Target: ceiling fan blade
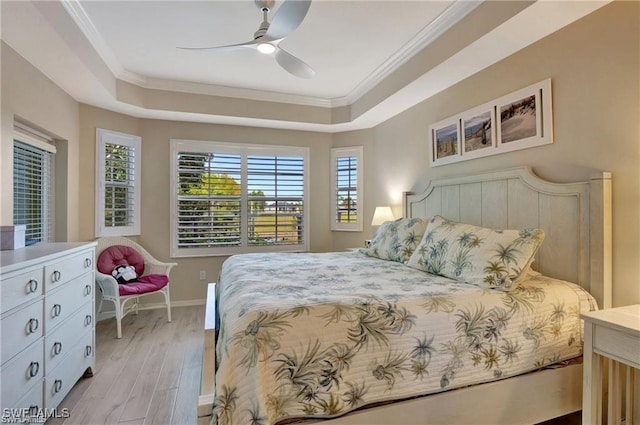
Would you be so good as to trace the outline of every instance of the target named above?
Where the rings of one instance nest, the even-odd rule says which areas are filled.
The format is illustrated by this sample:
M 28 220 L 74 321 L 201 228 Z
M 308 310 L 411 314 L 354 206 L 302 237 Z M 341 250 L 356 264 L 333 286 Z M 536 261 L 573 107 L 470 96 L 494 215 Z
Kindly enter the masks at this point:
M 279 40 L 291 34 L 301 23 L 304 19 L 310 6 L 311 0 L 285 0 L 284 2 L 277 11 L 273 18 L 265 35 L 265 38 L 269 40 Z
M 177 47 L 178 49 L 187 50 L 233 50 L 241 48 L 254 48 L 258 45 L 254 39 L 248 42 L 231 45 L 222 46 L 204 47 Z
M 279 65 L 287 71 L 292 74 L 298 77 L 307 79 L 311 78 L 315 75 L 315 71 L 311 67 L 301 60 L 282 49 L 283 48 L 278 47 L 275 53 L 275 58 Z

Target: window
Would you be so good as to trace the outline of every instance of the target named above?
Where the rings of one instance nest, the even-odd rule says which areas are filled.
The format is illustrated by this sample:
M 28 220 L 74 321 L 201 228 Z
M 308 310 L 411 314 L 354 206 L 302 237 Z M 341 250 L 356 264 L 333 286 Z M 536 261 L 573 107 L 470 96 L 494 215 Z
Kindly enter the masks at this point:
M 172 256 L 186 256 L 226 255 L 244 252 L 292 251 L 308 250 L 307 172 L 308 148 L 251 145 L 181 140 L 171 140 L 172 174 Z
M 56 149 L 53 144 L 25 131 L 15 131 L 13 158 L 13 220 L 15 225 L 26 225 L 25 244 L 30 245 L 37 242 L 54 242 L 54 204 L 53 187 L 54 179 L 53 160 Z
M 360 145 L 359 147 L 335 148 L 331 150 L 332 172 L 332 198 L 333 205 L 332 224 L 331 229 L 338 231 L 363 231 L 363 225 L 362 181 L 363 167 L 363 149 Z
M 97 128 L 96 137 L 96 215 L 95 233 L 97 237 L 106 236 L 123 236 L 140 234 L 140 185 L 141 163 L 141 141 L 140 137 Z

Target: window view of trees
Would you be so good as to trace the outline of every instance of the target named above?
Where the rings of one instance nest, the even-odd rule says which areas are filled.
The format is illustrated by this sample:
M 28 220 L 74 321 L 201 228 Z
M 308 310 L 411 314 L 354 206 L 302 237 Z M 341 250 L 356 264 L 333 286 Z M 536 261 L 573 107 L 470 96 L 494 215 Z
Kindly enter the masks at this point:
M 337 196 L 336 203 L 337 210 L 336 219 L 337 223 L 355 223 L 357 219 L 357 157 L 353 156 L 346 156 L 337 158 L 336 169 L 336 192 Z
M 339 196 L 338 201 L 338 213 L 337 217 L 338 222 L 343 223 L 355 223 L 357 220 L 357 201 L 350 196 L 342 197 L 344 196 Z
M 247 245 L 302 244 L 303 178 L 303 158 L 288 161 L 284 158 L 271 156 L 255 156 L 249 157 L 244 178 L 246 182 L 246 194 L 242 193 L 243 189 L 242 156 L 238 154 L 220 154 L 179 152 L 178 159 L 178 248 L 242 246 L 242 231 L 246 231 Z M 243 220 L 243 208 L 246 208 L 246 224 Z
M 363 160 L 363 146 L 351 146 L 347 147 L 331 148 L 331 167 L 332 177 L 331 181 L 332 211 L 331 229 L 335 231 L 363 231 L 363 214 L 362 207 L 363 201 L 362 184 L 363 172 L 362 168 Z
M 133 169 L 134 165 L 133 158 L 134 153 L 132 148 L 122 145 L 107 143 L 105 145 L 105 202 L 104 219 L 106 227 L 130 226 L 133 222 Z

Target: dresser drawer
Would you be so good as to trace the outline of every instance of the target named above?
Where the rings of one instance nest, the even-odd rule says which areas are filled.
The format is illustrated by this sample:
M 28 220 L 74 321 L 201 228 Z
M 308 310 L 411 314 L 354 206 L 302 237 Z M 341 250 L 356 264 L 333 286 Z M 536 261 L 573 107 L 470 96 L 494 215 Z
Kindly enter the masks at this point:
M 24 410 L 21 409 L 27 409 L 35 417 L 44 406 L 43 389 L 43 381 L 40 381 L 39 383 L 29 390 L 27 394 L 14 404 L 10 405 L 3 403 L 3 408 L 15 409 L 15 417 L 7 420 L 7 423 L 25 423 Z
M 640 368 L 640 339 L 632 334 L 623 331 L 595 324 L 593 335 L 593 350 L 597 353 L 624 363 L 636 368 Z
M 94 323 L 93 310 L 93 303 L 87 303 L 67 319 L 52 333 L 45 336 L 44 351 L 47 372 L 56 368 L 62 359 L 68 354 L 70 349 L 75 345 L 80 337 L 87 331 L 93 328 Z
M 82 375 L 88 367 L 93 367 L 94 363 L 94 356 L 93 333 L 90 331 L 83 335 L 78 343 L 72 348 L 68 354 L 57 367 L 50 372 L 48 370 L 45 376 L 44 391 L 45 408 L 55 408 Z
M 3 364 L 9 360 L 25 348 L 43 336 L 43 301 L 40 300 L 6 316 L 2 317 L 1 321 L 2 339 L 1 358 L 0 362 Z
M 8 406 L 15 406 L 18 402 L 29 390 L 32 386 L 37 384 L 41 395 L 42 391 L 42 380 L 44 376 L 43 348 L 41 343 L 36 343 L 10 361 L 2 366 L 2 373 L 0 382 L 1 388 L 1 396 L 3 407 Z
M 51 331 L 74 313 L 82 305 L 93 300 L 93 289 L 94 283 L 93 274 L 85 274 L 66 284 L 54 292 L 47 293 L 45 300 L 44 314 L 47 333 Z
M 94 263 L 93 250 L 88 250 L 66 258 L 57 262 L 46 265 L 44 269 L 45 289 L 45 293 L 60 286 L 87 272 L 93 271 Z
M 43 268 L 40 266 L 29 271 L 18 274 L 8 278 L 3 278 L 0 284 L 2 288 L 1 292 L 0 305 L 2 312 L 6 312 L 19 305 L 30 301 L 35 300 L 43 294 Z

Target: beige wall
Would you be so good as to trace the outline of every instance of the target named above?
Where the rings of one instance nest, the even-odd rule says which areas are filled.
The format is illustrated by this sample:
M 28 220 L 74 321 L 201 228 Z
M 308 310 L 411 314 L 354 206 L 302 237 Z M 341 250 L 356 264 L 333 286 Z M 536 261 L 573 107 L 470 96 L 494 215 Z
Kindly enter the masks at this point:
M 140 128 L 140 119 L 102 109 L 80 104 L 79 109 L 80 168 L 81 180 L 79 184 L 82 206 L 78 223 L 80 240 L 95 240 L 95 200 L 96 172 L 95 166 L 96 158 L 96 129 L 101 128 L 139 136 Z
M 63 174 L 68 181 L 68 194 L 63 202 L 69 211 L 65 221 L 70 240 L 88 240 L 94 238 L 95 169 L 95 128 L 100 127 L 139 135 L 143 138 L 142 233 L 138 239 L 158 258 L 169 261 L 169 139 L 178 138 L 253 143 L 288 144 L 311 147 L 311 249 L 315 251 L 338 250 L 361 245 L 373 233 L 369 223 L 375 206 L 391 204 L 399 215 L 402 191 L 423 189 L 431 178 L 530 164 L 542 177 L 559 182 L 588 179 L 594 171 L 612 171 L 614 179 L 614 306 L 640 302 L 640 138 L 640 4 L 636 2 L 615 2 L 372 129 L 336 134 L 330 134 L 139 119 L 84 105 L 79 105 L 7 46 L 2 45 L 2 146 L 1 157 L 2 224 L 12 224 L 11 126 L 15 114 L 67 141 L 69 165 Z M 555 140 L 552 145 L 434 168 L 428 168 L 428 124 L 546 78 L 552 78 Z M 363 232 L 333 232 L 329 231 L 330 147 L 363 145 L 365 158 L 365 226 Z M 204 282 L 198 280 L 199 270 L 206 270 L 208 282 L 215 280 L 224 257 L 178 259 L 179 265 L 175 270 L 172 297 L 176 302 L 204 298 Z
M 66 180 L 63 190 L 56 189 L 56 240 L 79 240 L 79 227 L 80 195 L 78 184 L 80 180 L 79 167 L 80 162 L 78 137 L 79 121 L 79 106 L 77 102 L 26 61 L 3 42 L 1 55 L 2 63 L 2 76 L 1 157 L 0 177 L 1 207 L 0 225 L 13 225 L 13 123 L 15 117 L 28 122 L 36 128 L 44 131 L 57 140 L 56 144 L 60 153 L 56 160 L 56 173 L 61 182 Z
M 176 261 L 180 265 L 172 271 L 172 300 L 177 302 L 204 299 L 206 292 L 206 283 L 216 281 L 222 263 L 226 257 L 189 258 L 170 259 L 170 159 L 169 155 L 170 139 L 185 139 L 301 146 L 310 147 L 310 190 L 313 195 L 311 202 L 310 231 L 311 251 L 326 251 L 331 249 L 331 240 L 329 211 L 325 206 L 329 198 L 329 155 L 331 144 L 331 134 L 191 123 L 133 118 L 85 105 L 80 105 L 80 134 L 82 143 L 81 158 L 87 177 L 82 183 L 82 196 L 87 204 L 94 202 L 95 192 L 94 164 L 95 160 L 95 128 L 103 128 L 142 136 L 142 188 L 141 235 L 136 239 L 148 249 L 151 254 L 164 261 Z M 94 239 L 94 206 L 92 205 L 81 212 L 80 226 L 82 239 Z M 199 273 L 202 269 L 206 272 L 207 281 L 199 281 Z
M 350 142 L 365 139 L 365 219 L 370 221 L 374 206 L 391 202 L 399 212 L 401 190 L 422 190 L 430 179 L 459 174 L 530 164 L 541 177 L 558 182 L 589 179 L 592 173 L 603 170 L 613 172 L 614 243 L 613 288 L 613 305 L 640 303 L 640 133 L 640 2 L 615 2 L 598 11 L 492 66 L 370 130 L 335 136 L 335 142 L 348 146 Z M 428 126 L 432 123 L 546 78 L 552 79 L 555 144 L 433 168 L 428 167 Z M 338 251 L 359 242 L 355 235 L 335 232 L 332 247 Z

